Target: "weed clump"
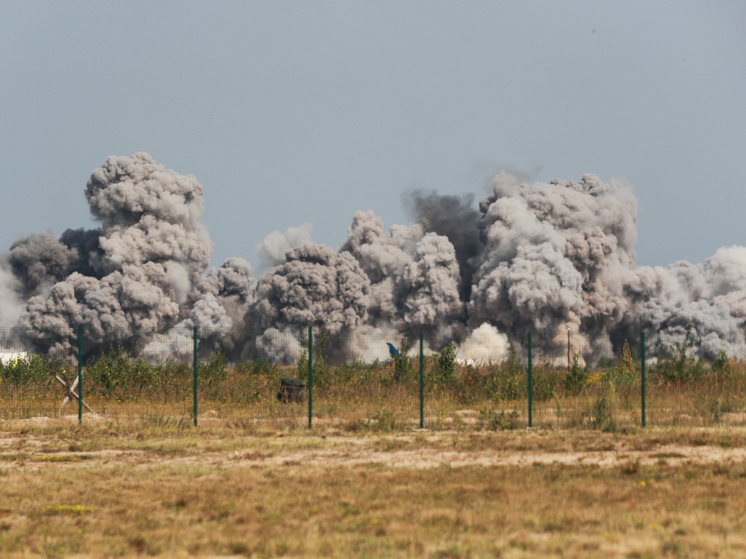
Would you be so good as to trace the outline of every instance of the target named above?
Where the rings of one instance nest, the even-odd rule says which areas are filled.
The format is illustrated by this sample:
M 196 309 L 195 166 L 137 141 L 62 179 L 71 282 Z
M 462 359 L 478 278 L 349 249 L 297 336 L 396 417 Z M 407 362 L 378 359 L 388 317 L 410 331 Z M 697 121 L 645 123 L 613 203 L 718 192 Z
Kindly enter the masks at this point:
M 412 371 L 413 357 L 409 356 L 409 352 L 414 344 L 414 340 L 409 338 L 406 333 L 401 337 L 399 354 L 394 359 L 394 381 L 399 383 L 410 379 Z
M 600 393 L 593 404 L 591 412 L 591 423 L 594 428 L 606 432 L 616 432 L 618 429 L 616 418 L 616 392 L 613 380 L 607 378 L 603 382 Z
M 505 409 L 498 412 L 494 410 L 488 409 L 480 411 L 480 416 L 482 428 L 494 431 L 503 430 L 514 430 L 518 428 L 520 417 L 518 412 L 515 408 L 509 413 L 506 414 Z
M 456 362 L 457 348 L 454 343 L 449 343 L 441 352 L 436 359 L 435 366 L 430 380 L 437 385 L 444 385 L 451 384 L 456 378 Z
M 576 395 L 580 394 L 584 389 L 588 381 L 589 372 L 587 367 L 581 367 L 579 363 L 579 354 L 574 354 L 571 368 L 569 372 L 565 377 L 563 381 L 564 388 L 569 394 Z
M 515 346 L 511 340 L 508 349 L 508 358 L 500 365 L 491 367 L 484 380 L 482 392 L 486 398 L 496 403 L 504 401 L 513 401 L 517 400 L 526 394 L 526 381 L 525 372 L 518 358 Z

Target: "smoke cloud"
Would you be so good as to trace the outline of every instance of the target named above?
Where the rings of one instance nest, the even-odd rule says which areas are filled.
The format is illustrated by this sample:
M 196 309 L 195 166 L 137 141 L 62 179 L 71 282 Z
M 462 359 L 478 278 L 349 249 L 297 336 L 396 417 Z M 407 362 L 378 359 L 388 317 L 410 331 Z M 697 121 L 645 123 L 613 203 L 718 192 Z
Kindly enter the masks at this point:
M 475 226 L 480 214 L 474 206 L 474 197 L 470 193 L 462 196 L 448 195 L 440 195 L 436 192 L 425 194 L 419 189 L 402 195 L 402 203 L 409 216 L 427 232 L 433 232 L 446 237 L 454 248 L 460 272 L 459 285 L 459 295 L 464 300 L 468 300 L 471 292 L 472 278 L 472 267 L 469 261 L 480 253 L 482 247 L 478 231 Z
M 586 174 L 578 181 L 533 182 L 505 168 L 491 179 L 489 196 L 476 205 L 471 195 L 458 196 L 416 191 L 404 194 L 401 201 L 415 224 L 385 226 L 372 210 L 356 212 L 340 249 L 311 243 L 311 224 L 271 233 L 256 247 L 267 272 L 257 279 L 247 260 L 229 257 L 219 268 L 208 268 L 213 245 L 201 219 L 204 209 L 203 188 L 195 177 L 164 168 L 143 152 L 127 157 L 109 157 L 89 178 L 84 191 L 98 228 L 67 230 L 57 239 L 51 232 L 30 234 L 14 242 L 0 259 L 0 324 L 26 327 L 30 350 L 72 354 L 76 349 L 76 328 L 83 327 L 86 354 L 114 344 L 137 348 L 150 358 L 167 348 L 177 354 L 189 345 L 190 330 L 196 327 L 205 355 L 220 347 L 231 360 L 265 357 L 284 364 L 296 361 L 302 350 L 301 336 L 308 325 L 324 329 L 330 337 L 330 356 L 386 359 L 387 348 L 369 344 L 370 336 L 385 336 L 395 343 L 403 333 L 423 333 L 432 352 L 456 342 L 461 360 L 492 361 L 506 358 L 510 339 L 518 346 L 530 331 L 547 348 L 563 348 L 568 332 L 582 340 L 578 346 L 586 361 L 604 356 L 645 329 L 654 342 L 677 342 L 690 326 L 699 354 L 710 355 L 724 348 L 731 355 L 746 345 L 746 247 L 724 247 L 702 264 L 679 262 L 665 268 L 635 265 L 638 202 L 629 184 Z
M 85 327 L 87 346 L 111 343 L 131 343 L 151 334 L 164 331 L 180 320 L 188 295 L 208 265 L 213 246 L 200 218 L 204 208 L 202 187 L 193 176 L 181 175 L 155 163 L 147 153 L 137 153 L 130 157 L 110 157 L 90 176 L 85 192 L 93 217 L 101 222 L 101 229 L 92 231 L 66 231 L 58 242 L 50 234 L 29 236 L 13 244 L 8 261 L 24 295 L 33 294 L 18 321 L 19 326 L 28 328 L 36 347 L 53 351 L 69 351 L 78 326 Z M 39 291 L 46 285 L 52 285 L 47 297 Z M 39 257 L 39 264 L 33 264 L 33 257 Z
M 309 244 L 311 244 L 312 223 L 305 223 L 298 227 L 291 227 L 286 230 L 284 234 L 277 231 L 275 231 L 266 236 L 263 240 L 257 247 L 257 253 L 263 265 L 269 268 L 283 264 L 285 260 L 285 255 L 290 249 Z

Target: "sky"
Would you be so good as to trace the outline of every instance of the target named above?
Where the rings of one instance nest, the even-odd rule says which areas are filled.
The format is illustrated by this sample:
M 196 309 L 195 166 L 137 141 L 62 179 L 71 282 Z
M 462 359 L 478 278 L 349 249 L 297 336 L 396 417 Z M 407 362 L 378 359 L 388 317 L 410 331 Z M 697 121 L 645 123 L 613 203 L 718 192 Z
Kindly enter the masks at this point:
M 355 210 L 373 210 L 386 225 L 412 223 L 401 203 L 402 193 L 414 189 L 485 197 L 488 178 L 504 166 L 520 170 L 535 180 L 578 180 L 586 173 L 627 180 L 640 200 L 637 264 L 666 265 L 682 259 L 702 263 L 722 246 L 746 245 L 746 104 L 746 3 L 739 0 L 614 1 L 326 2 L 55 1 L 41 2 L 0 0 L 0 188 L 4 210 L 0 219 L 0 252 L 29 233 L 95 227 L 83 192 L 87 179 L 106 157 L 145 151 L 165 167 L 196 176 L 204 188 L 206 226 L 214 243 L 213 266 L 232 256 L 244 257 L 261 272 L 256 246 L 271 232 L 313 223 L 313 240 L 336 248 L 344 241 Z

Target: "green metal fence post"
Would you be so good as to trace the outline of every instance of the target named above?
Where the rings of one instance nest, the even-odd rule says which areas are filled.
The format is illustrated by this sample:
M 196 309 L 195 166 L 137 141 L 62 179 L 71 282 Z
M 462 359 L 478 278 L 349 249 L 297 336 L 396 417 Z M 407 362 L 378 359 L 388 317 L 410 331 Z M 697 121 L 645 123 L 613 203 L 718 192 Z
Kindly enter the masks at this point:
M 313 402 L 313 345 L 312 326 L 308 326 L 308 331 L 308 428 L 312 429 Z
M 424 429 L 424 363 L 423 340 L 424 337 L 422 333 L 420 333 L 419 355 L 420 365 L 419 375 L 420 387 L 420 429 Z
M 528 427 L 531 428 L 532 426 L 532 402 L 533 398 L 532 375 L 532 335 L 529 331 L 528 336 Z
M 79 424 L 82 424 L 83 388 L 82 379 L 82 326 L 79 326 L 78 329 L 78 414 Z
M 198 328 L 195 326 L 193 330 L 193 414 L 194 426 L 197 427 L 198 421 L 198 358 L 197 354 L 198 334 Z
M 642 427 L 646 427 L 646 383 L 645 360 L 645 336 L 644 332 L 641 332 L 641 421 Z

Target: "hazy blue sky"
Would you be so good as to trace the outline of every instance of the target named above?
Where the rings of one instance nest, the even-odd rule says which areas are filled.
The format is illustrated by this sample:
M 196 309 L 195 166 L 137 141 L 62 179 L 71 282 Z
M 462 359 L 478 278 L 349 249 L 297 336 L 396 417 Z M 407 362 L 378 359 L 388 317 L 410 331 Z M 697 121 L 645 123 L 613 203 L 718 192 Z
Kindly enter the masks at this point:
M 400 203 L 401 191 L 412 188 L 485 196 L 484 181 L 502 165 L 532 172 L 537 180 L 578 179 L 585 173 L 628 179 L 641 201 L 637 250 L 638 264 L 667 264 L 680 259 L 701 262 L 722 246 L 746 243 L 746 1 L 658 1 L 324 2 L 135 2 L 21 2 L 0 0 L 0 171 L 3 211 L 0 221 L 0 251 L 30 232 L 94 226 L 83 193 L 88 176 L 107 156 L 146 151 L 168 168 L 195 175 L 205 188 L 205 222 L 216 245 L 212 264 L 237 255 L 257 264 L 256 245 L 270 232 L 311 221 L 314 241 L 341 245 L 355 210 L 372 208 L 386 224 L 409 223 Z

